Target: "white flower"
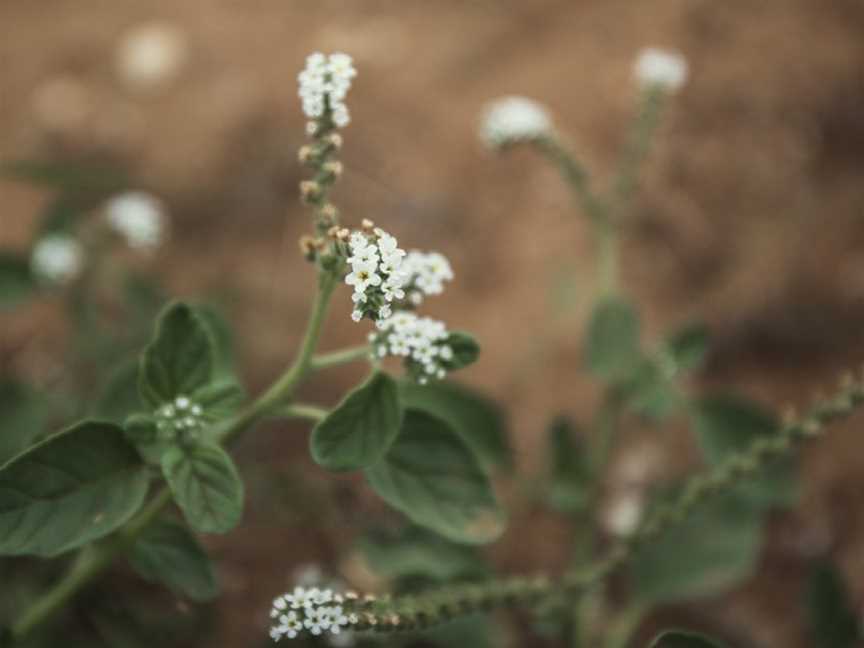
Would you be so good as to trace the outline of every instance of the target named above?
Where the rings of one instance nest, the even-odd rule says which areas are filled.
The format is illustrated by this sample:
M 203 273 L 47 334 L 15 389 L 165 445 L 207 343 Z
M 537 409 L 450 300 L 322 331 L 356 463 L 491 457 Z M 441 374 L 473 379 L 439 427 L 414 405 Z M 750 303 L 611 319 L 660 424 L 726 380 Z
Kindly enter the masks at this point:
M 646 48 L 640 52 L 634 66 L 634 74 L 638 82 L 644 86 L 659 86 L 672 91 L 678 90 L 685 83 L 688 72 L 687 60 L 681 54 L 656 48 Z
M 507 96 L 499 99 L 488 105 L 482 117 L 480 131 L 481 139 L 492 148 L 497 148 L 509 144 L 533 140 L 552 133 L 553 127 L 552 120 L 547 111 L 542 105 L 528 98 L 517 96 Z
M 372 234 L 359 231 L 353 232 L 349 238 L 350 255 L 347 260 L 351 265 L 351 271 L 345 276 L 345 283 L 353 287 L 352 301 L 356 305 L 351 317 L 356 322 L 367 316 L 374 320 L 389 317 L 392 312 L 391 302 L 404 298 L 405 294 L 401 287 L 407 277 L 401 268 L 405 251 L 399 248 L 397 239 L 377 227 Z
M 354 286 L 355 292 L 363 292 L 370 286 L 379 286 L 382 281 L 381 277 L 375 272 L 377 266 L 373 263 L 357 261 L 352 266 L 352 272 L 347 275 L 345 281 L 349 285 Z
M 322 117 L 329 107 L 333 123 L 338 127 L 345 127 L 350 121 L 350 115 L 344 102 L 356 73 L 351 57 L 342 53 L 335 53 L 328 56 L 317 52 L 307 57 L 305 69 L 298 75 L 299 93 L 305 115 L 316 120 Z
M 129 192 L 112 197 L 105 205 L 105 217 L 110 227 L 123 236 L 126 240 L 130 247 L 138 249 L 151 249 L 157 247 L 163 239 L 164 225 L 164 212 L 162 204 L 158 199 L 144 192 Z
M 407 276 L 405 283 L 408 287 L 411 302 L 418 306 L 423 300 L 424 296 L 441 294 L 444 289 L 444 283 L 452 280 L 454 276 L 451 265 L 445 256 L 437 252 L 424 253 L 413 249 L 405 258 L 401 267 L 402 272 Z
M 373 343 L 380 350 L 383 346 L 393 357 L 402 357 L 410 376 L 422 384 L 426 382 L 429 375 L 439 379 L 446 377 L 446 362 L 453 357 L 452 349 L 446 344 L 449 334 L 444 323 L 430 318 L 420 317 L 413 313 L 403 311 L 396 313 L 389 317 L 379 320 L 378 325 L 380 332 Z
M 188 57 L 188 38 L 180 28 L 170 23 L 153 22 L 136 26 L 124 35 L 116 54 L 116 69 L 122 80 L 135 87 L 143 89 L 154 87 L 168 82 L 177 77 Z
M 631 535 L 636 529 L 642 517 L 643 511 L 643 504 L 642 497 L 637 493 L 626 493 L 616 497 L 607 507 L 603 515 L 603 525 L 608 533 L 618 537 L 626 537 Z
M 34 274 L 42 279 L 51 283 L 64 283 L 72 280 L 79 276 L 83 268 L 84 260 L 83 250 L 79 243 L 69 236 L 56 234 L 42 239 L 35 246 L 31 255 L 31 267 Z

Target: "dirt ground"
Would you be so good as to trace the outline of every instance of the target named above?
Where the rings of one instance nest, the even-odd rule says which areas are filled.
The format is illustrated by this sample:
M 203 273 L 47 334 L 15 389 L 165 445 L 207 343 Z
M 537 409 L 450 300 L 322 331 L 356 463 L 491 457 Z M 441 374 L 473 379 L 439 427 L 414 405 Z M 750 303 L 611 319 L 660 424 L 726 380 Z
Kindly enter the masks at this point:
M 309 221 L 295 194 L 303 174 L 295 155 L 305 136 L 294 79 L 309 51 L 343 50 L 354 56 L 359 75 L 349 99 L 353 122 L 344 132 L 346 173 L 335 198 L 348 223 L 371 217 L 407 244 L 439 249 L 450 257 L 459 280 L 433 307 L 452 326 L 474 332 L 484 346 L 483 360 L 463 377 L 508 405 L 521 472 L 536 472 L 544 424 L 559 411 L 587 417 L 598 394 L 580 368 L 580 338 L 590 300 L 592 245 L 555 171 L 527 150 L 498 159 L 482 149 L 475 135 L 478 115 L 489 98 L 519 93 L 544 101 L 599 183 L 612 170 L 635 102 L 630 65 L 645 45 L 674 47 L 687 55 L 692 78 L 672 103 L 648 168 L 623 257 L 625 283 L 641 305 L 649 335 L 694 318 L 708 322 L 717 345 L 704 384 L 740 387 L 769 404 L 806 403 L 817 387 L 864 360 L 864 5 L 856 0 L 690 0 L 378 1 L 181 0 L 138 3 L 127 0 L 0 0 L 0 158 L 26 158 L 99 153 L 119 158 L 168 203 L 175 224 L 171 244 L 155 262 L 177 294 L 227 293 L 247 379 L 260 387 L 280 369 L 300 335 L 313 275 L 294 250 Z M 859 417 L 806 453 L 803 504 L 774 521 L 757 580 L 726 597 L 662 613 L 665 621 L 738 628 L 755 646 L 804 648 L 803 621 L 789 612 L 799 605 L 804 560 L 815 550 L 832 546 L 858 601 L 864 601 L 864 453 L 860 452 Z M 316 487 L 354 496 L 350 477 L 328 487 L 306 456 L 303 428 L 272 426 L 243 445 L 242 462 L 249 470 L 251 504 L 243 529 L 212 542 L 227 583 L 210 646 L 243 647 L 261 631 L 268 602 L 302 561 L 335 559 L 353 524 L 349 505 L 328 515 L 326 524 L 308 524 L 314 510 L 288 512 L 292 474 L 300 469 Z M 128 31 L 155 21 L 174 29 L 184 49 L 172 77 L 155 85 L 137 82 L 117 67 Z M 493 555 L 502 569 L 555 568 L 563 564 L 568 536 L 551 522 L 549 533 L 526 533 L 528 519 L 517 518 Z M 23 245 L 44 196 L 18 184 L 1 182 L 0 245 Z M 337 300 L 323 346 L 333 348 L 360 341 L 345 294 Z M 350 370 L 308 388 L 311 400 L 330 402 L 357 376 Z M 688 448 L 682 429 L 663 434 L 668 462 Z M 255 477 L 259 464 L 284 473 L 285 491 Z M 51 327 L 43 317 L 30 317 L 21 326 Z

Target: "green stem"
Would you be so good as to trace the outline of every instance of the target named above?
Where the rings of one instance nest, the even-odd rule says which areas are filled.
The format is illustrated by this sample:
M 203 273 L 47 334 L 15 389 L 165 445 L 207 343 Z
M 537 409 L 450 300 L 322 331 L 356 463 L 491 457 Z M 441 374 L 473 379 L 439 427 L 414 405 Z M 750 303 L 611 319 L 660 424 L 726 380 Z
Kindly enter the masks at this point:
M 168 488 L 163 488 L 138 514 L 113 536 L 102 542 L 90 545 L 81 551 L 70 569 L 56 585 L 42 596 L 20 616 L 11 629 L 13 640 L 20 640 L 62 608 L 75 594 L 105 571 L 116 559 L 127 551 L 146 528 L 173 499 Z M 254 423 L 290 398 L 296 388 L 312 369 L 312 361 L 332 293 L 338 282 L 338 274 L 322 269 L 319 273 L 319 285 L 302 343 L 295 360 L 285 373 L 243 412 L 231 420 L 215 434 L 223 444 L 229 444 L 236 439 Z
M 329 410 L 315 405 L 299 403 L 295 403 L 287 405 L 274 413 L 279 416 L 289 418 L 298 418 L 316 422 L 320 421 L 327 416 Z
M 570 188 L 578 205 L 597 227 L 607 219 L 606 208 L 590 188 L 588 172 L 556 137 L 553 135 L 541 137 L 533 141 L 538 151 L 555 164 L 563 178 Z
M 370 355 L 370 349 L 368 345 L 362 345 L 324 354 L 317 355 L 312 358 L 310 365 L 313 370 L 321 370 L 362 360 L 368 360 Z

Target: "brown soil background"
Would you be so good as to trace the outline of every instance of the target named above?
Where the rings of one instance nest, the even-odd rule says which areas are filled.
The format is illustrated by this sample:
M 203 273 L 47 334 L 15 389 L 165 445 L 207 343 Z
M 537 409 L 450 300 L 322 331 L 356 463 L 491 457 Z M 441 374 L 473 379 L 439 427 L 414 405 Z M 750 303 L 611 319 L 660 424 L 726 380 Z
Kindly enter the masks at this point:
M 580 338 L 591 295 L 591 242 L 555 171 L 528 151 L 497 158 L 481 149 L 474 132 L 483 103 L 502 94 L 525 94 L 545 102 L 599 183 L 612 169 L 635 104 L 630 64 L 645 45 L 677 47 L 690 61 L 691 79 L 670 107 L 648 167 L 623 257 L 625 282 L 641 306 L 649 335 L 696 317 L 709 323 L 718 348 L 703 383 L 740 388 L 771 405 L 807 401 L 817 387 L 864 359 L 864 5 L 855 0 L 486 1 L 393 2 L 184 0 L 143 3 L 87 0 L 1 1 L 0 6 L 0 157 L 17 158 L 100 151 L 120 158 L 169 205 L 174 223 L 173 240 L 154 263 L 176 294 L 226 293 L 240 342 L 243 373 L 253 387 L 263 385 L 284 365 L 301 332 L 312 276 L 293 243 L 309 226 L 295 186 L 304 175 L 294 156 L 304 137 L 294 78 L 310 50 L 343 50 L 353 55 L 360 73 L 349 100 L 353 121 L 345 133 L 345 174 L 335 197 L 348 223 L 371 217 L 410 246 L 439 249 L 451 258 L 459 281 L 429 308 L 455 327 L 473 331 L 485 346 L 482 361 L 462 377 L 507 404 L 522 474 L 536 473 L 544 423 L 557 411 L 587 416 L 598 394 L 580 368 Z M 310 560 L 335 561 L 358 517 L 379 509 L 356 494 L 350 477 L 332 482 L 308 460 L 302 426 L 271 426 L 243 444 L 241 459 L 249 484 L 249 508 L 243 528 L 210 544 L 222 567 L 226 592 L 218 604 L 217 629 L 201 646 L 251 646 L 264 627 L 268 600 L 286 586 L 292 568 Z M 858 601 L 864 600 L 864 484 L 859 418 L 837 428 L 805 456 L 804 496 L 798 509 L 775 519 L 756 580 L 730 595 L 663 612 L 662 622 L 732 630 L 742 646 L 805 647 L 800 602 L 804 559 L 817 548 L 831 547 Z M 117 77 L 114 60 L 125 30 L 155 19 L 183 30 L 189 53 L 175 80 L 155 90 L 137 91 Z M 568 535 L 553 519 L 521 513 L 493 553 L 501 569 L 554 569 L 565 563 Z M 45 196 L 21 184 L 1 182 L 0 245 L 23 245 Z M 53 306 L 41 303 L 7 320 L 10 336 L 33 330 L 50 351 Z M 357 343 L 362 335 L 348 319 L 347 293 L 336 300 L 323 347 Z M 331 403 L 358 375 L 350 369 L 309 385 L 309 399 Z M 315 492 L 348 499 L 330 512 L 297 507 L 296 474 Z M 634 436 L 661 439 L 671 458 L 690 448 L 682 431 L 633 430 Z M 44 100 L 44 86 L 60 79 L 75 92 Z

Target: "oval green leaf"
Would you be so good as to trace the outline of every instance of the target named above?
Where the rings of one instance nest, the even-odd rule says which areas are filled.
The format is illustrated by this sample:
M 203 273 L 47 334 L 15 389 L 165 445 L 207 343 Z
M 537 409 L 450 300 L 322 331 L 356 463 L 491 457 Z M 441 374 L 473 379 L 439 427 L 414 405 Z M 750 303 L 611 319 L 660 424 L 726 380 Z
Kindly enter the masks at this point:
M 143 399 L 152 407 L 171 401 L 179 395 L 188 396 L 211 381 L 215 364 L 215 343 L 208 327 L 192 307 L 182 303 L 175 303 L 168 306 L 158 319 L 154 338 L 142 355 L 139 387 Z
M 720 643 L 703 635 L 679 631 L 665 631 L 655 638 L 650 645 L 650 648 L 723 648 L 723 644 Z
M 122 429 L 112 423 L 84 422 L 39 443 L 0 468 L 0 555 L 14 555 L 27 554 L 53 556 L 107 535 L 126 522 L 140 507 L 147 493 L 148 474 L 134 447 L 125 440 Z
M 452 382 L 434 382 L 427 385 L 422 385 L 404 380 L 400 385 L 400 394 L 405 407 L 426 412 L 443 420 L 470 446 L 487 470 L 495 467 L 508 468 L 512 463 L 506 418 L 500 407 L 492 400 L 475 390 Z
M 200 533 L 224 533 L 235 527 L 242 517 L 244 490 L 242 482 L 233 461 L 227 453 L 215 444 L 201 443 L 189 448 L 174 446 L 164 453 L 161 461 L 163 473 L 177 502 L 190 526 Z
M 588 368 L 597 375 L 609 381 L 618 381 L 626 377 L 638 366 L 642 359 L 639 343 L 640 326 L 637 313 L 629 303 L 616 297 L 604 299 L 597 304 L 588 324 L 585 347 L 585 357 Z
M 498 505 L 488 478 L 471 450 L 457 434 L 442 420 L 423 412 L 410 410 L 406 413 L 399 437 L 381 461 L 365 471 L 369 484 L 386 502 L 404 514 L 416 524 L 432 530 L 453 541 L 471 544 L 487 543 L 499 537 L 505 528 L 504 516 Z
M 330 470 L 339 471 L 362 469 L 373 465 L 384 456 L 398 435 L 403 415 L 397 383 L 384 372 L 376 372 L 363 384 L 348 394 L 342 402 L 315 426 L 311 438 L 311 454 L 318 464 Z
M 453 354 L 451 359 L 442 361 L 442 365 L 449 371 L 458 370 L 476 362 L 479 356 L 480 350 L 479 345 L 473 336 L 465 332 L 458 331 L 454 331 L 449 333 L 446 343 L 452 350 Z
M 196 601 L 205 601 L 213 598 L 218 594 L 219 590 L 213 567 L 209 558 L 194 536 L 183 525 L 167 520 L 159 520 L 147 528 L 134 544 L 130 556 L 130 564 L 145 580 L 164 584 L 176 593 Z

